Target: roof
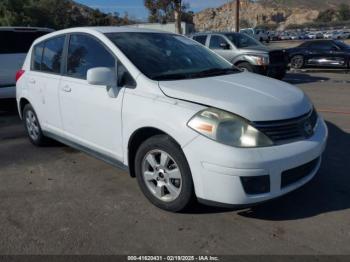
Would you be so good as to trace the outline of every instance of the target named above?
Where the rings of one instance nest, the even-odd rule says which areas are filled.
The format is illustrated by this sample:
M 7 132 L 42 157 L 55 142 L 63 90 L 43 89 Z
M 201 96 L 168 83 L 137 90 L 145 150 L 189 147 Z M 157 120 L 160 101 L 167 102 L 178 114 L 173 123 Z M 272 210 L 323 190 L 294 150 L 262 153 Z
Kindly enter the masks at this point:
M 101 26 L 99 27 L 90 27 L 72 28 L 75 30 L 84 29 L 93 30 L 104 34 L 106 33 L 110 33 L 129 32 L 136 32 L 155 33 L 168 33 L 160 30 L 142 28 L 131 26 Z
M 123 26 L 120 27 L 116 26 L 104 26 L 100 27 L 80 27 L 65 29 L 53 32 L 45 35 L 35 40 L 34 43 L 35 44 L 39 42 L 43 41 L 52 37 L 59 36 L 64 34 L 77 33 L 86 33 L 94 35 L 99 35 L 109 33 L 114 33 L 133 32 L 154 33 L 170 33 L 159 30 L 146 29 L 142 28 Z

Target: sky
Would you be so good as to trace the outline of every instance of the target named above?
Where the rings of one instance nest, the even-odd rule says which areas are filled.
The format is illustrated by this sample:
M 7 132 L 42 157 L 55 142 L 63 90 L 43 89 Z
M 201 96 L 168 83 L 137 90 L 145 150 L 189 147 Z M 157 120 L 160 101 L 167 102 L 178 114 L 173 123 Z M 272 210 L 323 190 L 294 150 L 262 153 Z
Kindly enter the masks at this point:
M 117 12 L 123 15 L 126 11 L 132 17 L 141 20 L 146 20 L 148 16 L 148 10 L 144 7 L 143 0 L 75 0 L 78 2 L 89 6 L 93 8 L 97 8 L 105 12 Z M 189 3 L 191 11 L 197 12 L 210 7 L 216 7 L 220 6 L 225 3 L 229 2 L 229 0 L 184 0 L 184 3 Z

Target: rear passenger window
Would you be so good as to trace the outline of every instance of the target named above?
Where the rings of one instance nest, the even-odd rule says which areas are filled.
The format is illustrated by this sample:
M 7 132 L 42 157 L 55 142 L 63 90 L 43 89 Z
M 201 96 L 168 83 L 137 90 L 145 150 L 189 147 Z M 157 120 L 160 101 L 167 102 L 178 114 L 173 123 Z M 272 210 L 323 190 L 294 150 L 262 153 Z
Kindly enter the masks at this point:
M 60 73 L 63 49 L 64 48 L 65 36 L 61 37 L 59 37 L 51 39 L 45 42 L 45 44 L 42 61 L 41 67 L 41 71 L 55 73 L 59 74 Z
M 207 36 L 205 35 L 201 35 L 199 36 L 194 36 L 193 39 L 198 42 L 202 44 L 203 45 L 207 44 L 206 43 L 206 40 Z
M 84 79 L 86 79 L 87 71 L 92 68 L 99 67 L 104 67 L 115 68 L 116 59 L 111 55 L 103 45 L 93 38 L 86 35 L 71 35 L 70 39 L 67 62 L 67 75 L 73 77 Z
M 40 43 L 34 47 L 33 56 L 32 69 L 38 71 L 42 70 L 41 69 L 41 64 L 42 58 L 44 47 L 44 43 Z

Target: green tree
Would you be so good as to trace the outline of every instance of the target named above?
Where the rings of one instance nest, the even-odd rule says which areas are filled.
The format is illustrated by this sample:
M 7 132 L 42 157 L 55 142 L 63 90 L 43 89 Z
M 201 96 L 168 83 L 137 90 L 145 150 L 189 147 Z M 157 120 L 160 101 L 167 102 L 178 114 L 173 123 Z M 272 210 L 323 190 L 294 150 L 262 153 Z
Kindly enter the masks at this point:
M 182 0 L 144 0 L 144 5 L 149 11 L 149 22 L 153 22 L 164 23 L 171 22 L 175 21 L 176 29 L 177 33 L 182 33 L 181 23 L 182 19 L 182 14 L 185 10 L 184 9 L 185 5 L 182 5 Z M 187 20 L 191 15 L 190 13 L 186 16 Z
M 329 9 L 325 10 L 319 13 L 319 14 L 315 21 L 318 22 L 329 22 L 333 21 L 336 16 L 337 13 L 336 10 L 332 9 Z
M 349 5 L 348 5 L 344 3 L 342 4 L 340 4 L 338 10 L 338 17 L 339 21 L 346 21 L 350 20 L 350 9 Z

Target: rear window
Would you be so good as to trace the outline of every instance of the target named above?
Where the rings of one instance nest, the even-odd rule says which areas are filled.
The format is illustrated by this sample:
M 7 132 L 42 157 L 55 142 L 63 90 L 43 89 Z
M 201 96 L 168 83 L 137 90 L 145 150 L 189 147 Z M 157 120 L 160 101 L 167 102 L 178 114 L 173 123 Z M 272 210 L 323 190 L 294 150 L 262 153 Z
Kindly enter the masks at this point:
M 207 44 L 206 43 L 207 36 L 205 35 L 202 35 L 198 36 L 194 36 L 193 39 L 194 40 L 202 44 L 203 45 Z
M 48 33 L 48 32 L 39 31 L 31 32 L 26 32 L 20 31 L 22 32 L 10 31 L 0 31 L 0 54 L 28 53 L 26 52 L 28 52 L 34 40 Z

